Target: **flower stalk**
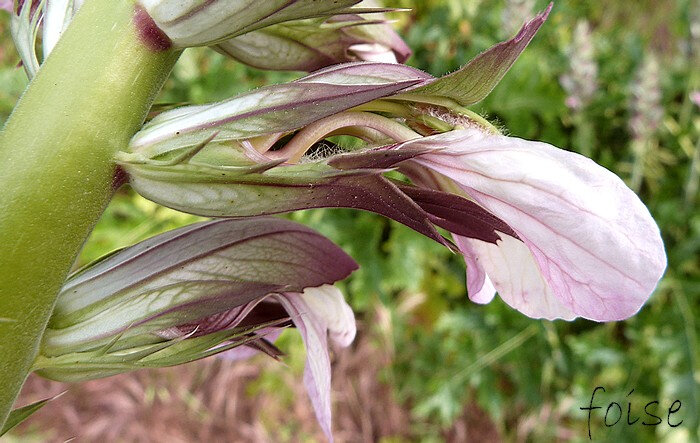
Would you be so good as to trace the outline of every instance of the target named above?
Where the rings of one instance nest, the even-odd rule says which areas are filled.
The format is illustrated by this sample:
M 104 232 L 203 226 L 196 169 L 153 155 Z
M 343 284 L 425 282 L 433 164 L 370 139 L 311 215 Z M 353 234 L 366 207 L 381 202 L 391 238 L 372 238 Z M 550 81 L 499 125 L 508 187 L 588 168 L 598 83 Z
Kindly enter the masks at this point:
M 58 0 L 52 3 L 16 3 L 13 35 L 32 83 L 0 136 L 0 176 L 4 189 L 0 202 L 0 342 L 0 426 L 29 370 L 50 378 L 75 381 L 103 377 L 133 369 L 180 364 L 226 351 L 229 359 L 260 351 L 277 358 L 282 353 L 271 343 L 286 326 L 297 327 L 308 349 L 304 380 L 320 424 L 332 442 L 328 339 L 347 347 L 357 331 L 351 309 L 334 283 L 346 277 L 357 265 L 329 241 L 301 226 L 274 218 L 239 219 L 313 208 L 340 207 L 371 211 L 393 219 L 461 254 L 467 265 L 467 291 L 472 302 L 489 303 L 497 293 L 510 306 L 533 318 L 617 321 L 635 314 L 650 296 L 663 273 L 667 262 L 658 228 L 639 198 L 613 174 L 586 158 L 544 143 L 509 137 L 467 107 L 484 99 L 504 76 L 546 20 L 552 5 L 526 23 L 514 37 L 492 47 L 455 72 L 441 78 L 395 63 L 409 54 L 395 34 L 382 37 L 383 21 L 366 19 L 361 14 L 382 12 L 380 8 L 353 8 L 360 0 L 269 2 L 236 1 L 124 0 Z M 212 45 L 223 53 L 228 42 L 231 55 L 253 65 L 264 49 L 300 64 L 288 65 L 283 57 L 269 57 L 270 68 L 304 70 L 334 64 L 290 83 L 260 88 L 217 103 L 183 107 L 159 113 L 141 128 L 153 100 L 182 47 Z M 78 252 L 115 188 L 125 183 L 150 200 L 191 214 L 238 219 L 206 222 L 171 231 L 108 256 L 70 277 L 60 289 Z M 304 60 L 296 43 L 312 48 L 337 39 L 330 53 L 313 52 Z M 38 56 L 36 40 L 43 25 L 43 57 Z M 277 37 L 291 37 L 280 46 Z
M 85 4 L 21 99 L 0 135 L 0 181 L 3 189 L 0 202 L 0 312 L 5 321 L 0 324 L 0 423 L 4 421 L 34 360 L 45 327 L 59 291 L 80 249 L 110 198 L 115 168 L 113 156 L 140 127 L 152 103 L 178 56 L 178 51 L 155 51 L 144 44 L 142 29 L 136 27 L 134 3 L 126 1 L 89 0 Z

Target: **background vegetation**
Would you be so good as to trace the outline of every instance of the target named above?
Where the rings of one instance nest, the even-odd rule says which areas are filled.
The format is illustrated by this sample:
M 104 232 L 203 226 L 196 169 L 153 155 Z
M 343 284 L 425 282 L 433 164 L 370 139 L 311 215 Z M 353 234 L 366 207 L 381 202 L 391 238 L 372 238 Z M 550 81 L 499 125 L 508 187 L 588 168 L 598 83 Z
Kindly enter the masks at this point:
M 698 438 L 700 397 L 697 316 L 700 312 L 700 216 L 698 197 L 700 174 L 700 116 L 691 96 L 700 90 L 700 6 L 691 0 L 641 1 L 560 0 L 540 33 L 496 90 L 473 108 L 515 136 L 541 140 L 590 156 L 625 179 L 640 194 L 661 227 L 669 258 L 669 269 L 655 294 L 638 315 L 628 321 L 612 324 L 531 321 L 497 300 L 486 306 L 471 305 L 465 294 L 463 260 L 404 227 L 371 214 L 340 210 L 313 210 L 289 216 L 321 231 L 348 251 L 363 267 L 343 284 L 360 321 L 361 332 L 353 349 L 337 354 L 334 376 L 336 427 L 340 441 L 387 441 L 502 440 L 517 441 L 588 440 L 586 407 L 595 386 L 605 386 L 607 393 L 596 395 L 597 404 L 632 402 L 633 418 L 640 415 L 644 405 L 657 399 L 664 423 L 658 426 L 627 425 L 625 415 L 614 428 L 603 425 L 601 410 L 594 412 L 591 427 L 594 440 L 651 441 L 691 441 Z M 292 330 L 282 338 L 290 369 L 260 357 L 251 363 L 204 362 L 181 368 L 128 375 L 76 387 L 15 434 L 17 441 L 70 438 L 161 441 L 166 435 L 178 442 L 210 437 L 209 441 L 252 440 L 289 441 L 321 439 L 299 384 L 304 362 L 301 341 Z M 390 4 L 415 10 L 397 17 L 399 29 L 416 54 L 408 62 L 437 76 L 453 70 L 489 46 L 514 34 L 525 19 L 547 4 L 532 0 L 396 0 Z M 204 49 L 185 52 L 160 101 L 201 103 L 221 99 L 252 88 L 298 76 L 251 70 Z M 113 201 L 80 258 L 85 261 L 159 232 L 192 222 L 196 218 L 160 208 L 125 190 Z M 6 118 L 27 82 L 9 40 L 7 19 L 0 21 L 0 122 Z M 58 384 L 32 379 L 24 393 L 23 402 L 66 388 Z M 665 412 L 675 399 L 682 401 L 678 427 L 667 426 Z

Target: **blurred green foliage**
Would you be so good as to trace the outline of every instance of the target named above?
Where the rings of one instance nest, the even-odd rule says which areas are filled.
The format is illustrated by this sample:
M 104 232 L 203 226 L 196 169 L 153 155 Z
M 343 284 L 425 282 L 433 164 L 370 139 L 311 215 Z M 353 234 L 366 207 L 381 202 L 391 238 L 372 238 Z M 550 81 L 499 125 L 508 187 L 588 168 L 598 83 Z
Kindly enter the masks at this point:
M 630 182 L 635 170 L 643 172 L 635 186 L 661 227 L 669 258 L 669 268 L 655 295 L 636 317 L 621 323 L 601 324 L 580 320 L 571 323 L 538 321 L 526 318 L 497 300 L 486 306 L 473 305 L 466 299 L 463 262 L 446 250 L 406 228 L 372 214 L 341 210 L 304 211 L 289 216 L 322 232 L 348 251 L 363 267 L 343 284 L 358 315 L 372 321 L 377 308 L 390 314 L 390 328 L 378 321 L 369 327 L 391 333 L 394 364 L 381 374 L 415 417 L 410 439 L 433 441 L 475 400 L 489 415 L 506 439 L 517 441 L 588 440 L 587 414 L 579 408 L 587 406 L 595 386 L 605 386 L 606 394 L 598 393 L 591 428 L 594 440 L 651 441 L 692 441 L 698 439 L 700 396 L 697 316 L 700 312 L 700 217 L 698 197 L 700 115 L 689 94 L 700 89 L 700 5 L 689 0 L 639 1 L 559 0 L 546 24 L 504 80 L 485 101 L 472 107 L 515 136 L 538 139 L 588 155 Z M 455 69 L 483 50 L 515 33 L 527 16 L 547 5 L 543 1 L 425 0 L 420 2 L 388 1 L 393 6 L 414 8 L 413 12 L 397 16 L 398 25 L 415 54 L 408 62 L 437 76 Z M 160 98 L 167 103 L 216 101 L 249 89 L 296 78 L 297 74 L 263 72 L 245 68 L 210 51 L 199 49 L 185 52 Z M 197 219 L 147 202 L 126 190 L 118 194 L 84 250 L 82 261 Z M 3 20 L 0 61 L 0 121 L 6 118 L 26 82 L 8 39 L 7 23 Z M 631 399 L 633 418 L 642 414 L 644 404 L 656 400 L 664 423 L 658 426 L 626 425 L 626 414 L 615 427 L 605 427 L 602 416 L 610 401 L 621 403 L 624 414 Z M 562 76 L 580 76 L 579 65 L 592 67 L 596 74 L 591 83 L 593 92 L 584 96 L 562 87 Z M 669 428 L 664 411 L 677 399 L 682 402 L 680 427 Z M 582 20 L 592 29 L 587 41 L 577 41 L 573 31 Z M 275 381 L 263 378 L 251 389 L 280 389 Z M 580 45 L 592 47 L 592 59 L 586 60 Z M 657 61 L 657 70 L 643 68 L 651 60 Z M 301 371 L 301 360 L 294 362 L 294 371 Z M 582 103 L 572 108 L 572 97 Z M 643 121 L 641 131 L 632 122 Z

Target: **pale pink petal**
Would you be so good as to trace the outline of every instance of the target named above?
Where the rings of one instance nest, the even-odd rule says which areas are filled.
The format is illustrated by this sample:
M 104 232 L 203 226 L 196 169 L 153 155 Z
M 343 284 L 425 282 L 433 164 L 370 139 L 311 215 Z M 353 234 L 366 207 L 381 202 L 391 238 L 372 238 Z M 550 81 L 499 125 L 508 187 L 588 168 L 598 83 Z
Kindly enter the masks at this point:
M 481 259 L 472 244 L 473 242 L 469 239 L 463 236 L 453 235 L 455 243 L 464 257 L 466 265 L 467 291 L 469 297 L 474 303 L 485 304 L 491 302 L 495 295 L 496 290 L 485 270 L 481 263 Z M 480 241 L 478 243 L 486 243 Z
M 695 105 L 700 107 L 700 91 L 692 91 L 689 96 L 691 100 Z
M 365 43 L 351 46 L 348 51 L 353 54 L 359 59 L 364 61 L 390 63 L 397 63 L 397 59 L 395 53 L 390 48 L 378 43 Z
M 315 412 L 320 425 L 329 440 L 333 440 L 331 429 L 331 370 L 328 349 L 327 334 L 340 345 L 345 346 L 349 345 L 356 333 L 354 316 L 350 308 L 345 302 L 342 295 L 338 289 L 330 285 L 326 285 L 316 288 L 308 288 L 302 293 L 286 293 L 275 298 L 284 306 L 305 342 L 307 353 L 307 359 L 304 377 L 304 381 Z
M 350 345 L 354 339 L 356 334 L 356 327 L 354 315 L 350 306 L 346 303 L 342 294 L 339 289 L 332 285 L 326 285 L 316 288 L 307 288 L 301 295 L 302 298 L 308 310 L 309 315 L 313 315 L 317 321 L 321 322 L 327 330 L 329 336 L 334 343 L 341 347 L 346 347 Z
M 465 239 L 479 259 L 479 266 L 483 266 L 503 300 L 509 305 L 526 315 L 535 318 L 558 319 L 572 320 L 577 316 L 563 303 L 556 297 L 541 273 L 530 250 L 522 241 L 501 233 L 502 240 L 495 244 L 472 239 Z M 467 271 L 469 276 L 469 261 Z
M 499 269 L 489 269 L 482 257 L 482 263 L 502 297 L 510 303 L 527 308 L 527 314 L 536 317 L 554 318 L 560 315 L 571 319 L 560 308 L 565 308 L 575 315 L 598 321 L 610 321 L 624 319 L 636 313 L 654 290 L 666 266 L 666 258 L 658 227 L 641 201 L 617 176 L 587 158 L 543 143 L 496 135 L 485 134 L 475 129 L 455 131 L 410 142 L 400 146 L 444 148 L 414 161 L 454 180 L 477 202 L 512 227 L 527 247 L 538 266 L 512 267 L 514 243 L 504 239 L 507 248 L 498 248 L 503 259 L 497 260 L 495 254 L 490 254 L 493 263 L 500 262 Z M 519 272 L 540 272 L 550 294 L 533 276 L 522 276 Z M 562 306 L 553 305 L 554 296 Z
M 14 5 L 14 1 L 12 0 L 0 0 L 0 10 L 5 10 L 9 12 L 13 12 Z

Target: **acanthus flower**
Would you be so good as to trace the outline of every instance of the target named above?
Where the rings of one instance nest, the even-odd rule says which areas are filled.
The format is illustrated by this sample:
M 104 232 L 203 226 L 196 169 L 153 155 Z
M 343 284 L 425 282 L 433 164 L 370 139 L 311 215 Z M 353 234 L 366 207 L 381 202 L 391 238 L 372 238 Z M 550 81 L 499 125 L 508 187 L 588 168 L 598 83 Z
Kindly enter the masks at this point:
M 358 265 L 331 242 L 308 228 L 285 220 L 270 218 L 255 218 L 240 221 L 220 220 L 195 224 L 162 234 L 108 256 L 78 272 L 67 281 L 59 296 L 33 370 L 48 378 L 65 381 L 78 381 L 107 376 L 131 370 L 175 365 L 226 352 L 239 356 L 250 355 L 245 349 L 260 351 L 277 358 L 282 354 L 272 343 L 282 330 L 292 324 L 300 331 L 307 348 L 307 367 L 304 380 L 321 426 L 330 438 L 330 365 L 327 336 L 339 346 L 348 346 L 355 337 L 355 317 L 339 291 L 332 284 L 347 277 Z
M 390 217 L 462 254 L 467 262 L 467 291 L 474 302 L 488 303 L 497 292 L 509 304 L 529 316 L 550 319 L 583 317 L 599 321 L 619 320 L 634 315 L 650 295 L 664 271 L 666 259 L 658 229 L 640 200 L 615 175 L 585 158 L 543 143 L 503 136 L 486 121 L 464 107 L 481 101 L 507 72 L 547 17 L 551 7 L 526 24 L 515 37 L 481 54 L 459 71 L 439 79 L 409 67 L 383 63 L 350 63 L 324 69 L 289 84 L 263 88 L 220 103 L 176 109 L 158 115 L 143 128 L 115 158 L 133 188 L 146 197 L 173 208 L 200 215 L 240 218 L 322 207 L 346 207 L 371 211 Z M 270 339 L 291 322 L 300 330 L 309 350 L 305 379 L 320 423 L 330 439 L 329 363 L 326 334 L 346 346 L 356 333 L 352 314 L 333 284 L 356 268 L 353 261 L 317 235 L 274 219 L 254 219 L 246 221 L 218 221 L 174 231 L 113 255 L 72 278 L 63 289 L 34 369 L 51 378 L 77 380 L 108 375 L 132 369 L 181 363 L 234 348 L 239 357 L 243 346 L 278 356 Z M 318 2 L 212 2 L 198 6 L 193 2 L 144 0 L 139 3 L 175 47 L 216 44 L 284 22 L 360 14 L 356 1 L 321 3 L 329 9 L 317 10 Z M 30 76 L 39 68 L 35 49 L 40 13 L 20 1 L 14 31 Z M 45 57 L 81 2 L 49 2 L 44 31 Z M 398 56 L 398 45 L 352 41 L 343 56 L 363 58 Z M 336 135 L 350 135 L 367 143 L 364 149 L 348 153 L 333 142 Z M 264 241 L 279 231 L 295 232 L 272 246 Z M 454 243 L 442 236 L 438 227 L 449 231 Z M 403 179 L 384 174 L 390 171 L 403 173 Z M 249 267 L 270 260 L 274 265 Z

